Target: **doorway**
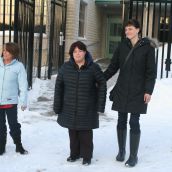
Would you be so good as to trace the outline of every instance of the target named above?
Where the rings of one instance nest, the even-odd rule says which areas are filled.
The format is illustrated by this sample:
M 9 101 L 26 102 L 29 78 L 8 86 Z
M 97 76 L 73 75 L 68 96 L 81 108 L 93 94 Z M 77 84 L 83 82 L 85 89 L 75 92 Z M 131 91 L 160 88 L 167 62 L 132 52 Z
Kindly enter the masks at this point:
M 122 26 L 122 20 L 120 18 L 108 17 L 107 24 L 108 24 L 107 27 L 107 34 L 106 55 L 107 58 L 112 58 L 114 50 L 116 49 L 118 44 L 121 40 Z

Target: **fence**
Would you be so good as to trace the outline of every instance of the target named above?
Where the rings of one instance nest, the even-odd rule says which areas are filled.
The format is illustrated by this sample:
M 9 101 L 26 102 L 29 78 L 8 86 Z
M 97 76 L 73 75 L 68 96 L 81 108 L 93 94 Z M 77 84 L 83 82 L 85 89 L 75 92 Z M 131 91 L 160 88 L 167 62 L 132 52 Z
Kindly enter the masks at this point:
M 158 74 L 160 78 L 167 77 L 169 76 L 169 72 L 171 71 L 171 57 L 170 59 L 171 54 L 172 34 L 172 5 L 171 0 L 130 0 L 130 9 L 129 18 L 135 18 L 140 21 L 142 30 L 142 34 L 143 36 L 154 37 L 158 38 L 159 43 L 160 41 L 161 48 L 156 50 L 156 62 L 157 66 Z
M 28 81 L 30 88 L 32 85 L 32 81 L 33 77 L 43 78 L 51 78 L 52 73 L 60 67 L 64 61 L 64 44 L 65 32 L 66 10 L 66 1 L 62 0 L 6 0 L 0 0 L 0 52 L 2 52 L 3 46 L 4 43 L 13 41 L 18 43 L 20 47 L 21 52 L 19 60 L 23 62 L 26 68 L 28 77 Z

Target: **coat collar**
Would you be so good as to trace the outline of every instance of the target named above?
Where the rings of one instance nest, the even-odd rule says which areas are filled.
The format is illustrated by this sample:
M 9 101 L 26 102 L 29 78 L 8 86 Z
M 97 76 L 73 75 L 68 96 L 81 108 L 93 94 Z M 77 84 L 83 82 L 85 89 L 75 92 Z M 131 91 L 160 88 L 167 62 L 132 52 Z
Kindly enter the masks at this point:
M 83 67 L 87 67 L 93 63 L 93 59 L 90 53 L 87 51 L 85 57 L 85 61 L 86 61 Z M 74 60 L 73 56 L 71 56 L 69 60 L 76 68 L 77 65 Z
M 136 48 L 149 44 L 151 44 L 150 40 L 146 37 L 140 39 L 139 40 L 136 44 L 135 47 Z M 127 38 L 123 41 L 126 43 L 128 47 L 132 48 L 132 44 L 131 41 Z
M 15 59 L 12 60 L 11 63 L 10 63 L 6 65 L 4 65 L 3 58 L 4 57 L 0 57 L 0 66 L 9 66 L 15 63 L 17 60 Z

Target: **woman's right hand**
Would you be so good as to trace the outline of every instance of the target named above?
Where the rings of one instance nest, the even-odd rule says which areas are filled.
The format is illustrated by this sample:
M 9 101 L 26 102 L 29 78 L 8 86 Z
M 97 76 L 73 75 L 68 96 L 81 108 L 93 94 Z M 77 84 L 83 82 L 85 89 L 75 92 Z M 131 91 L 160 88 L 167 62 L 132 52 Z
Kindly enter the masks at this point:
M 27 106 L 21 106 L 21 110 L 23 111 L 26 110 Z
M 150 102 L 151 96 L 150 94 L 146 93 L 144 95 L 144 102 L 147 104 Z

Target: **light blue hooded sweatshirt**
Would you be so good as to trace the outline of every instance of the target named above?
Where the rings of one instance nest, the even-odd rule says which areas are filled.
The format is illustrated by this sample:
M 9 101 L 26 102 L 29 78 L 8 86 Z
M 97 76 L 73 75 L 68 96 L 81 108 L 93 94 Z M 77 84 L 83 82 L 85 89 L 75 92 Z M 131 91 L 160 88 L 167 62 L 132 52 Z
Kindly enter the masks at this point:
M 27 89 L 28 91 L 27 75 L 25 69 L 22 63 L 15 59 L 13 59 L 11 63 L 6 65 L 3 63 L 3 59 L 4 58 L 0 57 L 0 105 L 16 104 L 20 103 L 21 106 L 27 106 Z

